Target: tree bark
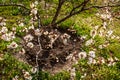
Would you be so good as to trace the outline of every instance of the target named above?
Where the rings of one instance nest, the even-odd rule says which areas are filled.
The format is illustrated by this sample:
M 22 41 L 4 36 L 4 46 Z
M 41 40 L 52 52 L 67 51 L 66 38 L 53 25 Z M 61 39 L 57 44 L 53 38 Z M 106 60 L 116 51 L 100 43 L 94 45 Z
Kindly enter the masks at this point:
M 71 17 L 84 11 L 84 9 L 86 5 L 90 0 L 84 0 L 81 4 L 75 7 L 70 11 L 69 15 L 66 16 L 60 20 L 56 22 L 52 23 L 52 26 L 56 26 L 56 25 L 61 23 L 62 22 L 63 22 L 67 19 Z M 76 11 L 74 11 L 78 8 L 80 8 L 80 10 Z
M 59 3 L 56 11 L 55 16 L 54 16 L 52 21 L 51 24 L 54 24 L 55 23 L 60 12 L 62 6 L 65 1 L 63 0 L 59 0 Z

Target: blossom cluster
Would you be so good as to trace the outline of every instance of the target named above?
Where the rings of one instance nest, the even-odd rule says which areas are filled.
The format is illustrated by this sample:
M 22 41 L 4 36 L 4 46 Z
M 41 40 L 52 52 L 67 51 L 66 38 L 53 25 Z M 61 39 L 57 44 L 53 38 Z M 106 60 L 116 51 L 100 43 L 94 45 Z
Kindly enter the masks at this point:
M 5 21 L 7 20 L 2 17 L 0 17 L 0 22 L 1 20 L 0 25 L 1 26 L 0 33 L 0 39 L 1 39 L 8 42 L 13 42 L 9 44 L 11 45 L 7 45 L 7 48 L 12 48 L 13 49 L 18 47 L 18 44 L 17 43 L 13 41 L 16 37 L 15 35 L 16 33 L 16 28 L 14 28 L 13 26 L 12 31 L 9 31 L 7 27 L 6 26 L 6 22 Z
M 31 73 L 34 74 L 38 71 L 36 67 L 32 67 L 34 68 L 31 68 L 30 72 L 26 71 L 27 70 L 22 70 L 23 75 L 25 80 L 32 80 L 33 78 L 31 74 Z M 19 80 L 19 76 L 17 74 L 16 76 L 11 79 L 13 80 Z
M 38 2 L 36 0 L 34 3 L 33 1 L 30 5 L 31 10 L 30 8 L 31 12 L 30 14 L 31 18 L 29 22 L 31 26 L 29 26 L 29 27 L 24 29 L 24 30 L 27 34 L 30 29 L 34 30 L 34 34 L 37 36 L 40 36 L 41 34 L 41 33 L 40 29 L 35 29 L 34 23 L 36 22 L 34 21 L 38 19 L 37 14 L 37 7 L 36 9 Z M 33 45 L 32 40 L 34 39 L 33 35 L 29 34 L 28 34 L 23 37 L 23 38 L 27 44 L 26 45 L 27 47 L 32 48 L 34 47 L 34 43 Z
M 38 2 L 36 0 L 34 3 L 33 1 L 30 5 L 31 11 L 31 15 L 30 13 L 31 17 L 32 15 L 31 22 L 33 25 L 35 19 L 36 21 L 38 17 L 37 16 L 38 11 L 36 7 L 37 7 Z
M 0 33 L 0 38 L 5 41 L 10 41 L 14 39 L 15 37 L 15 32 L 14 31 L 8 32 L 8 28 L 6 26 L 6 21 L 5 23 L 6 20 L 2 17 L 0 17 L 0 22 L 1 20 L 0 25 L 1 26 Z M 14 30 L 15 30 L 15 29 L 14 28 Z
M 120 40 L 120 37 L 115 35 L 114 36 L 114 31 L 111 29 L 107 30 L 108 26 L 113 19 L 111 13 L 109 12 L 109 8 L 104 8 L 103 11 L 105 13 L 97 13 L 96 15 L 100 17 L 103 21 L 102 26 L 96 25 L 97 26 L 93 26 L 92 30 L 90 32 L 90 37 L 89 39 L 85 41 L 85 47 L 89 48 L 87 51 L 83 50 L 80 52 L 74 51 L 74 52 L 69 54 L 66 58 L 66 60 L 70 60 L 70 59 L 76 64 L 80 63 L 77 61 L 80 60 L 85 60 L 87 61 L 87 65 L 96 64 L 103 64 L 107 63 L 108 66 L 113 66 L 116 62 L 114 61 L 119 61 L 119 59 L 115 57 L 111 56 L 107 59 L 105 61 L 105 58 L 100 56 L 97 56 L 97 49 L 99 50 L 103 50 L 101 49 L 105 48 L 110 45 L 109 41 L 106 40 L 111 39 L 116 39 Z M 27 35 L 23 36 L 23 41 L 25 41 L 25 45 L 26 47 L 31 49 L 34 48 L 35 45 L 34 44 L 32 41 L 34 40 L 36 36 L 40 36 L 42 35 L 42 31 L 41 30 L 37 28 L 36 30 L 35 25 L 35 20 L 39 19 L 38 18 L 38 11 L 36 7 L 37 7 L 38 2 L 37 1 L 35 2 L 30 4 L 31 12 L 30 16 L 32 16 L 29 23 L 30 23 L 30 25 L 27 29 L 23 21 L 19 21 L 18 24 L 19 27 L 23 27 L 25 28 L 19 31 L 22 32 L 26 32 L 26 34 Z M 8 27 L 6 27 L 6 19 L 0 17 L 0 39 L 11 43 L 8 46 L 7 44 L 7 48 L 11 49 L 15 49 L 19 46 L 14 40 L 16 37 L 16 29 L 14 26 L 10 31 Z M 61 38 L 62 42 L 64 45 L 68 45 L 69 44 L 69 40 L 71 37 L 70 35 L 66 33 L 59 35 L 57 33 L 45 31 L 43 33 L 44 36 L 48 36 L 49 40 L 50 38 L 49 47 L 52 48 L 53 48 L 53 44 L 57 39 L 59 37 Z M 96 43 L 95 39 L 97 35 L 98 36 L 102 38 L 105 38 L 105 41 L 101 44 L 97 45 L 97 48 L 95 44 Z M 23 75 L 26 80 L 32 80 L 32 78 L 31 74 L 27 71 L 23 70 Z M 69 69 L 71 70 L 70 71 L 71 79 L 76 76 L 76 68 L 74 67 Z M 22 45 L 22 47 L 18 53 L 23 55 L 24 54 L 27 52 L 25 50 Z M 38 71 L 36 67 L 32 68 L 31 72 L 35 74 Z M 34 34 L 30 34 L 28 33 L 30 29 L 34 30 Z M 82 35 L 81 39 L 85 40 L 87 36 L 87 35 L 83 36 Z M 16 76 L 12 79 L 14 80 L 18 80 L 18 78 L 20 77 Z M 80 77 L 83 78 L 88 74 L 85 73 Z M 59 61 L 58 57 L 57 56 L 56 59 L 58 63 Z M 1 56 L 3 56 L 0 53 L 0 60 L 2 60 Z
M 91 30 L 89 35 L 87 35 L 81 36 L 82 41 L 83 40 L 86 40 L 85 42 L 84 48 L 86 48 L 84 52 L 84 50 L 76 54 L 78 55 L 76 55 L 79 59 L 79 60 L 83 60 L 83 58 L 86 62 L 87 60 L 87 64 L 93 67 L 94 64 L 101 65 L 105 64 L 109 67 L 110 66 L 115 66 L 116 62 L 120 60 L 115 56 L 112 55 L 114 55 L 113 53 L 108 51 L 108 53 L 103 51 L 105 49 L 109 49 L 108 46 L 109 48 L 111 44 L 109 40 L 116 40 L 120 41 L 120 37 L 115 35 L 114 32 L 114 30 L 110 27 L 108 26 L 113 23 L 112 20 L 113 22 L 113 17 L 108 7 L 104 7 L 106 8 L 102 8 L 102 14 L 101 12 L 96 14 L 98 18 L 99 16 L 100 20 L 101 18 L 103 22 L 102 21 L 102 25 L 100 25 L 92 26 L 92 30 Z M 76 71 L 75 69 L 77 68 L 72 68 L 71 70 L 71 74 L 70 74 L 72 78 L 76 76 Z M 66 60 L 68 60 L 72 58 L 73 60 L 75 55 L 73 54 L 71 54 L 67 56 Z M 83 74 L 82 74 L 81 78 L 85 78 L 86 75 L 87 77 L 87 75 L 84 69 L 84 67 L 82 67 Z M 97 44 L 95 43 L 97 43 L 96 38 L 99 37 L 98 40 L 99 42 L 99 38 L 103 39 L 103 41 L 101 43 Z M 106 58 L 103 56 L 101 56 L 101 54 L 109 55 L 110 56 Z M 90 38 L 87 40 L 85 39 L 88 39 L 85 37 L 89 36 L 90 34 Z M 97 74 L 93 74 L 91 75 L 95 77 L 96 75 Z M 79 64 L 78 60 L 75 60 L 78 61 L 73 63 L 77 63 Z M 81 64 L 80 67 L 81 69 Z
M 105 42 L 97 47 L 101 49 L 108 46 L 109 46 L 109 42 L 108 39 L 115 39 L 120 40 L 120 37 L 115 35 L 114 36 L 114 31 L 112 29 L 108 28 L 108 27 L 110 23 L 111 18 L 112 18 L 111 16 L 110 19 L 108 19 L 109 22 L 108 22 L 105 20 L 103 20 L 102 26 L 97 25 L 91 28 L 93 29 L 90 31 L 90 37 L 92 37 L 85 42 L 85 46 L 95 45 L 94 44 L 96 43 L 95 38 L 97 36 L 101 37 L 102 38 L 106 39 L 108 40 L 104 41 Z M 108 13 L 111 13 L 107 11 L 109 10 L 106 8 L 105 8 L 105 12 Z M 100 17 L 102 14 L 99 14 Z M 107 14 L 106 13 L 106 15 L 107 15 Z M 102 19 L 102 18 L 101 17 L 101 19 Z

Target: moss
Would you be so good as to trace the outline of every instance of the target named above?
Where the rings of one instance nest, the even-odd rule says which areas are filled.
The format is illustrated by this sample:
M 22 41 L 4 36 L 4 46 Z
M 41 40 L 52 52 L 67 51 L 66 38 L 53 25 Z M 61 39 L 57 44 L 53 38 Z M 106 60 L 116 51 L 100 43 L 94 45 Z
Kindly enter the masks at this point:
M 69 80 L 70 78 L 70 74 L 68 72 L 64 71 L 62 72 L 61 72 L 52 77 L 51 80 Z
M 48 72 L 43 71 L 39 71 L 39 72 L 40 73 L 31 75 L 33 76 L 33 80 L 39 80 L 37 79 L 44 80 L 69 80 L 70 78 L 70 74 L 68 72 L 64 71 L 58 73 L 54 75 L 52 75 Z
M 30 67 L 30 66 L 22 62 L 20 62 L 12 56 L 10 55 L 12 54 L 7 53 L 5 54 L 3 59 L 5 60 L 1 61 L 0 62 L 0 69 L 2 69 L 2 71 L 0 71 L 0 73 L 2 76 L 2 80 L 5 79 L 9 80 L 16 76 L 17 75 L 21 77 L 19 78 L 23 80 L 22 76 L 23 78 L 22 70 L 24 70 L 29 71 Z
M 2 51 L 6 50 L 7 46 L 10 42 L 4 41 L 5 40 L 0 40 L 0 51 Z
M 82 25 L 75 24 L 74 27 L 75 31 L 76 29 L 77 35 L 89 35 L 90 31 L 90 27 L 83 24 L 84 25 L 80 24 Z
M 46 18 L 42 20 L 42 24 L 45 26 L 49 25 L 51 23 L 52 19 L 53 18 Z
M 95 73 L 97 74 L 95 75 L 99 75 L 94 79 L 102 80 L 100 79 L 109 80 L 119 80 L 120 78 L 118 75 L 120 75 L 119 70 L 115 67 L 117 66 L 112 67 L 114 66 L 109 67 L 107 66 L 103 66 L 99 68 L 98 68 Z
M 82 80 L 120 80 L 120 62 L 118 62 L 113 66 L 108 67 L 107 64 L 99 65 L 88 65 L 87 63 L 87 59 L 85 60 L 86 59 L 82 60 L 79 60 L 78 64 L 74 65 L 75 68 L 76 66 L 76 79 L 74 80 L 80 80 L 82 75 L 85 73 L 87 74 L 85 78 Z M 92 38 L 88 35 L 90 35 L 90 30 L 96 25 L 101 27 L 102 25 L 102 20 L 94 15 L 98 11 L 95 9 L 91 9 L 93 10 L 88 10 L 69 19 L 59 25 L 60 27 L 64 29 L 71 28 L 75 29 L 77 31 L 77 35 L 81 36 L 83 35 L 87 35 L 87 39 L 86 40 L 89 38 Z M 23 29 L 24 28 L 30 26 L 29 21 L 30 19 L 29 12 L 21 8 L 9 6 L 10 7 L 0 7 L 0 16 L 1 16 L 7 19 L 6 24 L 7 22 L 6 28 L 7 26 L 9 30 L 12 30 L 12 27 L 16 27 L 17 28 L 17 32 L 16 35 L 21 37 L 25 35 L 26 34 L 19 31 Z M 110 53 L 111 55 L 112 53 L 112 57 L 116 57 L 120 59 L 120 45 L 119 40 L 115 39 L 106 39 L 97 35 L 94 39 L 95 40 L 95 44 L 91 46 L 85 47 L 86 46 L 82 45 L 82 50 L 86 51 L 88 53 L 90 50 L 97 49 L 95 54 L 106 59 L 110 57 L 111 57 Z M 31 66 L 22 62 L 20 62 L 16 59 L 10 54 L 8 53 L 4 53 L 4 60 L 0 61 L 0 79 L 2 78 L 2 80 L 10 80 L 17 75 L 21 77 L 20 78 L 19 80 L 24 80 L 22 72 L 23 69 L 27 71 L 31 70 Z M 52 75 L 48 72 L 39 71 L 39 74 L 35 74 L 31 73 L 33 78 L 33 80 L 38 80 L 38 76 L 41 80 L 69 80 L 70 78 L 70 73 L 65 71 L 59 73 L 54 75 L 55 76 Z M 55 12 L 56 11 L 55 8 L 51 8 L 51 7 L 46 10 L 42 10 L 42 9 L 41 5 L 38 5 L 38 11 L 41 15 L 42 20 L 40 21 L 42 22 L 44 26 L 46 26 L 51 23 L 53 15 Z M 114 31 L 114 35 L 115 35 L 119 36 L 120 32 L 119 29 L 120 31 L 120 23 L 119 19 L 114 19 L 113 17 L 113 22 L 112 22 L 106 27 L 109 29 L 115 30 Z M 60 19 L 63 17 L 73 8 L 71 3 L 69 2 L 68 2 L 63 5 L 63 6 L 60 14 L 58 19 Z M 18 0 L 0 0 L 0 3 L 21 3 L 25 5 L 28 9 L 31 1 L 27 0 Z M 8 51 L 6 47 L 11 42 L 5 42 L 7 41 L 0 40 L 0 54 L 4 52 Z M 105 42 L 106 40 L 111 44 L 105 48 L 101 49 L 98 49 L 97 47 Z M 48 4 L 53 2 L 56 3 L 52 6 L 54 7 L 58 7 L 55 5 L 58 4 L 58 0 L 48 0 L 47 2 Z M 22 19 L 26 26 L 22 27 L 18 26 L 18 21 Z M 115 8 L 114 7 L 113 12 L 117 12 L 119 9 L 120 8 Z M 16 41 L 18 44 L 20 40 L 19 38 L 15 38 L 14 41 Z M 72 0 L 75 4 L 72 5 L 78 4 L 77 0 L 76 1 Z M 102 2 L 102 0 L 101 0 L 97 2 L 97 4 L 101 4 Z M 35 23 L 35 26 L 38 26 L 38 23 Z M 84 0 L 79 0 L 79 4 L 82 1 Z M 31 0 L 33 1 L 35 0 Z
M 75 22 L 70 19 L 69 19 L 63 22 L 59 25 L 61 27 L 59 28 L 66 29 L 71 28 L 71 27 L 74 23 Z
M 97 47 L 102 44 L 104 44 L 106 40 L 105 39 L 104 37 L 100 37 L 99 35 L 96 35 L 94 39 L 95 41 L 95 46 Z
M 120 44 L 118 43 L 113 43 L 115 44 L 110 44 L 108 47 L 109 50 L 113 56 L 115 56 L 120 59 L 120 53 L 119 55 L 120 51 Z

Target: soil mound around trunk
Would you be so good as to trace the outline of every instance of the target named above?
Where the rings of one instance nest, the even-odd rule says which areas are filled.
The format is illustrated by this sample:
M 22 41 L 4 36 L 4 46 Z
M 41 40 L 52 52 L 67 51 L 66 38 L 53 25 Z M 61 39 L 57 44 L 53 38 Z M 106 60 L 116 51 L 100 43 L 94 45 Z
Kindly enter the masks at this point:
M 23 40 L 22 44 L 25 50 L 26 50 L 25 57 L 24 57 L 27 62 L 28 63 L 33 66 L 36 66 L 36 54 L 40 51 L 40 53 L 38 55 L 38 61 L 37 59 L 40 69 L 42 69 L 48 71 L 49 71 L 54 74 L 55 73 L 60 71 L 63 70 L 69 69 L 76 61 L 77 59 L 78 61 L 78 54 L 81 50 L 81 45 L 83 42 L 83 40 L 79 37 L 81 36 L 78 36 L 74 33 L 66 29 L 67 30 L 65 30 L 58 28 L 53 28 L 45 27 L 40 29 L 41 35 L 39 38 L 35 35 L 35 31 L 33 30 L 31 30 L 27 33 L 30 34 L 35 37 L 34 38 L 32 41 L 32 42 L 34 45 L 34 47 L 33 48 L 29 48 L 24 45 L 26 44 Z M 41 44 L 41 50 L 40 50 L 40 46 Z M 40 41 L 40 45 L 39 44 Z

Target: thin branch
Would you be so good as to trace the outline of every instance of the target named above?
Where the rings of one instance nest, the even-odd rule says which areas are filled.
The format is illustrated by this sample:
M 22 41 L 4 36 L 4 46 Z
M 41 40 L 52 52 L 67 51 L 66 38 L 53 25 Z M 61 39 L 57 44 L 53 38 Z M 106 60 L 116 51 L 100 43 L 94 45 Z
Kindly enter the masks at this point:
M 43 26 L 41 20 L 41 18 L 38 12 L 37 15 L 36 15 L 38 19 L 38 27 L 39 29 Z
M 26 7 L 22 4 L 15 4 L 11 3 L 13 4 L 0 4 L 0 7 L 11 6 L 20 7 L 29 11 L 30 11 L 30 9 Z
M 93 6 L 83 9 L 85 10 L 94 9 L 92 8 L 96 8 L 100 9 L 98 8 L 110 7 L 119 7 L 120 5 L 120 4 L 116 4 L 118 5 L 111 5 L 99 6 L 95 5 L 97 6 Z
M 58 21 L 54 24 L 52 25 L 56 25 L 60 23 L 65 21 L 65 20 L 69 18 L 82 12 L 90 9 L 96 8 L 101 9 L 99 8 L 110 7 L 119 7 L 120 5 L 120 4 L 115 5 L 111 5 L 99 6 L 93 6 L 86 8 L 85 8 L 87 4 L 90 0 L 83 0 L 85 1 L 71 10 L 70 14 Z M 76 11 L 74 11 L 78 8 L 80 8 L 80 10 Z M 81 9 L 81 7 L 82 7 L 82 8 Z
M 72 14 L 70 14 L 58 21 L 54 24 L 52 25 L 57 25 L 58 24 L 65 21 L 66 19 L 70 19 L 69 18 L 82 12 L 84 10 L 78 10 L 80 11 L 75 12 Z
M 70 13 L 71 14 L 77 9 L 79 8 L 87 2 L 90 0 L 84 0 L 83 2 L 72 9 Z
M 55 23 L 60 12 L 62 6 L 65 1 L 66 0 L 59 0 L 59 3 L 56 11 L 55 16 L 54 16 L 51 24 L 54 24 Z
M 84 9 L 86 6 L 86 4 L 91 0 L 84 0 L 84 2 L 82 2 L 82 3 L 71 10 L 70 14 L 60 20 L 53 24 L 51 25 L 56 25 L 62 22 L 71 17 L 80 13 L 84 11 Z M 75 12 L 75 8 L 76 9 L 79 8 L 81 9 Z
M 43 49 L 42 48 L 41 41 L 40 40 L 41 36 L 40 34 L 37 38 L 38 42 L 39 50 L 36 54 L 36 62 L 37 74 L 37 79 L 39 80 L 39 71 L 41 70 L 39 65 L 38 58 L 39 60 L 39 55 Z M 42 27 L 41 22 L 40 16 L 37 12 L 38 24 L 38 28 L 40 29 Z

